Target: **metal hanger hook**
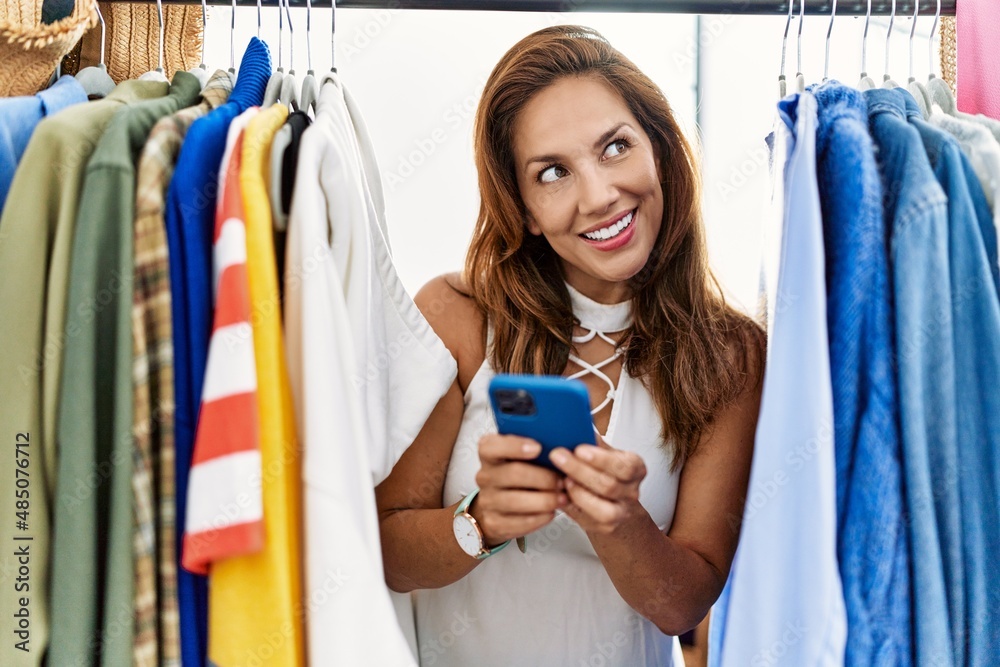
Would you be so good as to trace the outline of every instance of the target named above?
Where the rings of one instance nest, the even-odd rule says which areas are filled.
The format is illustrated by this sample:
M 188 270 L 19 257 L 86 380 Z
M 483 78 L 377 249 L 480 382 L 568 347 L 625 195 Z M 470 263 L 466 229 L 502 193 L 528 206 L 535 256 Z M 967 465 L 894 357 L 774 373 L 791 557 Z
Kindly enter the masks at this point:
M 294 30 L 291 18 L 290 9 L 290 3 L 286 0 L 284 4 L 286 13 L 286 17 L 288 25 L 288 29 L 290 34 L 289 40 L 290 48 L 290 64 L 289 73 L 294 73 Z
M 101 39 L 100 60 L 100 64 L 103 68 L 105 65 L 105 47 L 106 25 L 103 15 L 99 7 L 99 3 L 95 2 L 95 6 L 101 26 Z
M 867 76 L 867 43 L 871 14 L 872 0 L 868 0 L 864 28 L 862 50 L 862 68 L 861 77 L 863 78 Z
M 261 37 L 261 26 L 262 22 L 261 17 L 261 13 L 262 9 L 261 4 L 261 0 L 257 0 L 257 38 L 260 39 Z
M 205 66 L 205 52 L 206 46 L 205 31 L 207 27 L 207 0 L 201 0 L 202 12 L 202 17 L 203 21 L 202 30 L 201 59 L 200 65 L 203 69 Z
M 802 33 L 804 20 L 805 0 L 800 0 L 799 23 L 797 35 L 797 74 L 802 75 Z
M 823 81 L 828 80 L 828 71 L 830 59 L 830 44 L 837 6 L 837 0 L 833 0 L 825 46 L 825 55 Z
M 229 72 L 235 72 L 235 47 L 234 43 L 235 37 L 235 24 L 236 0 L 232 0 L 230 43 L 230 65 Z
M 780 66 L 779 81 L 785 80 L 785 71 L 786 55 L 788 34 L 793 13 L 793 8 L 794 0 L 788 0 L 788 12 L 782 40 L 781 59 Z
M 336 17 L 336 0 L 331 0 L 331 72 L 336 72 L 335 47 Z M 789 0 L 789 2 L 793 2 L 795 0 Z
M 939 25 L 940 14 L 941 10 L 941 0 L 937 0 L 935 15 L 928 42 L 928 79 L 933 78 L 935 70 L 933 54 L 934 48 L 934 37 Z
M 313 72 L 311 54 L 311 13 L 312 5 L 311 0 L 307 0 L 306 16 L 307 16 L 306 40 L 307 44 L 307 69 L 309 73 Z
M 914 68 L 914 39 L 917 21 L 919 14 L 919 0 L 914 0 L 914 12 L 912 17 L 908 48 L 909 48 L 909 59 L 908 82 L 912 82 L 915 80 L 913 66 Z
M 162 0 L 157 0 L 158 36 L 158 71 L 163 72 L 164 52 L 164 26 Z
M 889 74 L 890 46 L 890 40 L 893 28 L 894 21 L 896 13 L 896 0 L 892 0 L 891 5 L 891 12 L 889 24 L 886 37 L 885 58 L 885 63 L 883 80 L 887 81 L 891 78 Z
M 283 45 L 284 19 L 283 4 L 282 0 L 278 0 L 279 20 L 279 31 L 278 54 L 278 66 L 277 68 L 279 72 L 283 72 Z

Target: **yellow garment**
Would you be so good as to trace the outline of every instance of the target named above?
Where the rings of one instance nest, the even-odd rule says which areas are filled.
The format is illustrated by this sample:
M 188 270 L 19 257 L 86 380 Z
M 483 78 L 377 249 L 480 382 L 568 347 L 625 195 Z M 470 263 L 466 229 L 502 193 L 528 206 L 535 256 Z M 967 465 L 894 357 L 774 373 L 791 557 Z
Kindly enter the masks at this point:
M 262 552 L 221 561 L 213 566 L 210 576 L 209 659 L 219 667 L 234 667 L 238 665 L 268 665 L 294 667 L 304 665 L 302 582 L 300 453 L 295 430 L 294 409 L 286 364 L 270 203 L 267 194 L 269 152 L 274 135 L 288 117 L 285 105 L 274 105 L 257 114 L 245 129 L 240 177 L 247 241 L 247 264 L 251 305 L 251 319 L 257 371 L 265 542 Z

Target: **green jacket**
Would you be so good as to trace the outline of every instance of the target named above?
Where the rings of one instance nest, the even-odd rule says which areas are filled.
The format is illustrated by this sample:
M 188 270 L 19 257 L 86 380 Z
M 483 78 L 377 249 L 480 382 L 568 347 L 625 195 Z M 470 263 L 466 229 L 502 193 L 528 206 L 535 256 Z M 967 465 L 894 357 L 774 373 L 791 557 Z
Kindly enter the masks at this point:
M 0 661 L 3 666 L 41 665 L 48 639 L 48 588 L 50 545 L 50 520 L 55 481 L 56 457 L 55 439 L 56 415 L 64 347 L 79 331 L 64 327 L 70 260 L 78 202 L 88 159 L 114 113 L 124 105 L 164 95 L 169 87 L 166 83 L 129 81 L 120 85 L 105 99 L 68 108 L 40 122 L 16 171 L 0 224 L 0 409 L 0 441 L 5 442 L 7 460 L 0 467 L 0 580 Z M 19 479 L 27 479 L 28 505 L 22 530 L 16 516 Z M 14 543 L 28 548 L 29 556 L 15 555 Z M 17 450 L 14 445 L 25 438 L 30 444 Z M 26 468 L 19 468 L 19 460 L 27 460 Z
M 72 255 L 66 326 L 80 332 L 67 338 L 57 424 L 59 454 L 54 519 L 51 606 L 52 633 L 48 664 L 121 666 L 132 664 L 134 600 L 133 511 L 132 474 L 133 436 L 132 349 L 131 326 L 136 165 L 151 128 L 161 118 L 199 101 L 201 87 L 195 75 L 183 71 L 176 73 L 167 96 L 127 106 L 116 112 L 88 163 L 78 213 Z

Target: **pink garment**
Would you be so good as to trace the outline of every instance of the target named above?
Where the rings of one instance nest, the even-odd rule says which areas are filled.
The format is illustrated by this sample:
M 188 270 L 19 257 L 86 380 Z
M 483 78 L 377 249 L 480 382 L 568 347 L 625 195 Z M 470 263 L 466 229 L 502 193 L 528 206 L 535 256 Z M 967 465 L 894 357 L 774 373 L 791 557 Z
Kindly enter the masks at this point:
M 957 106 L 960 111 L 972 114 L 981 114 L 1000 120 L 1000 51 L 996 46 L 997 28 L 1000 23 L 1000 0 L 956 0 L 957 48 Z

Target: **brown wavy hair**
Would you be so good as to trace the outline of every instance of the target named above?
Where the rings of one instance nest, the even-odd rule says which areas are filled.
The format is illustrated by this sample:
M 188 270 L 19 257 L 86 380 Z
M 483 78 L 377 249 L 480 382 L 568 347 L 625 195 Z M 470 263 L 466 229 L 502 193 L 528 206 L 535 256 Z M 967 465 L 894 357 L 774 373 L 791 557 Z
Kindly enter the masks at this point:
M 464 283 L 493 328 L 492 345 L 487 354 L 494 370 L 511 373 L 562 374 L 567 365 L 575 321 L 558 256 L 544 237 L 526 233 L 527 212 L 516 182 L 512 133 L 518 114 L 535 94 L 563 77 L 591 76 L 603 81 L 620 95 L 651 140 L 660 161 L 664 207 L 661 229 L 644 269 L 631 279 L 634 322 L 619 341 L 625 370 L 648 387 L 661 418 L 663 442 L 674 442 L 672 469 L 692 454 L 718 411 L 736 399 L 750 382 L 759 382 L 764 332 L 749 318 L 727 304 L 719 284 L 709 269 L 700 206 L 700 184 L 696 155 L 682 133 L 662 90 L 592 28 L 568 25 L 545 28 L 521 40 L 504 55 L 489 76 L 477 111 L 474 129 L 474 149 L 482 203 L 465 264 Z

